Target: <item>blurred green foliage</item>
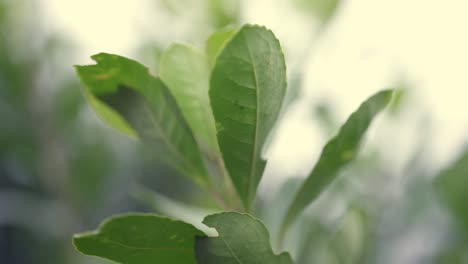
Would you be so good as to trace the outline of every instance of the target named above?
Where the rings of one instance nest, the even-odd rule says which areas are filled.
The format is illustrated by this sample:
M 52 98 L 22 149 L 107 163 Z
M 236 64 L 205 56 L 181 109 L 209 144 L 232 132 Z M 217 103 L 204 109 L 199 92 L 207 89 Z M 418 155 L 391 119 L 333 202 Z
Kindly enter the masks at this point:
M 211 212 L 215 207 L 198 188 L 186 183 L 179 173 L 153 159 L 132 140 L 105 127 L 91 112 L 70 64 L 77 48 L 61 36 L 46 34 L 41 22 L 48 19 L 35 10 L 40 3 L 30 0 L 0 0 L 0 264 L 48 264 L 111 263 L 103 260 L 78 256 L 70 243 L 72 233 L 95 228 L 104 217 L 114 213 L 128 211 L 154 211 L 186 219 Z M 468 182 L 468 152 L 464 151 L 439 173 L 430 170 L 429 161 L 421 158 L 426 155 L 424 147 L 417 151 L 409 163 L 399 190 L 399 199 L 387 196 L 394 186 L 389 186 L 392 169 L 379 154 L 375 146 L 367 146 L 371 150 L 360 156 L 313 206 L 309 208 L 294 227 L 284 246 L 298 263 L 385 263 L 385 252 L 394 249 L 420 227 L 419 235 L 432 234 L 426 241 L 434 240 L 438 243 L 420 263 L 468 263 L 468 222 L 467 193 L 464 189 Z M 217 54 L 217 48 L 236 26 L 244 22 L 243 12 L 248 6 L 248 1 L 222 0 L 184 0 L 176 1 L 160 0 L 174 20 L 185 20 L 187 12 L 196 10 L 188 7 L 199 7 L 203 23 L 189 21 L 197 30 L 183 40 L 196 42 L 202 37 L 216 30 L 226 28 L 225 34 L 215 38 L 207 47 L 211 62 Z M 261 197 L 256 209 L 270 231 L 275 250 L 283 249 L 277 242 L 280 222 L 290 201 L 285 198 L 296 190 L 302 180 L 291 180 L 273 197 Z M 321 24 L 320 33 L 327 30 L 344 1 L 310 0 L 295 0 L 296 7 Z M 302 67 L 315 49 L 312 43 L 290 70 L 288 99 L 285 105 L 290 105 L 300 98 L 304 74 Z M 311 121 L 320 123 L 325 135 L 330 136 L 336 131 L 338 122 L 333 114 L 333 104 L 322 102 L 310 107 L 315 110 Z M 141 42 L 139 53 L 153 70 L 158 70 L 158 61 L 168 39 Z M 395 118 L 405 115 L 411 102 L 410 84 L 396 84 L 395 88 L 404 88 L 391 108 Z M 188 201 L 201 208 L 193 208 L 193 215 L 181 215 L 176 205 Z M 132 187 L 136 179 L 145 187 L 146 195 L 137 201 L 129 195 L 138 196 Z M 153 190 L 158 192 L 153 197 L 158 203 L 148 198 Z M 417 143 L 424 146 L 430 144 L 429 139 Z M 422 127 L 423 134 L 429 134 L 429 129 Z M 435 177 L 433 186 L 428 181 Z M 321 38 L 318 33 L 313 39 Z
M 440 173 L 436 180 L 435 185 L 440 194 L 442 200 L 450 209 L 457 218 L 461 225 L 465 228 L 468 236 L 468 193 L 466 190 L 466 186 L 468 186 L 468 149 L 453 163 Z

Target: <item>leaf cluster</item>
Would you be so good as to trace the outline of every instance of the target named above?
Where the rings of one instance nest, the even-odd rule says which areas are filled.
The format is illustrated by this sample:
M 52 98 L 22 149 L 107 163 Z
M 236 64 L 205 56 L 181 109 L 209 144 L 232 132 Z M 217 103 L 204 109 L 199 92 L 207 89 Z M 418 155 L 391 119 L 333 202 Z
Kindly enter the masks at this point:
M 262 155 L 262 151 L 276 123 L 286 91 L 286 68 L 284 56 L 279 42 L 271 31 L 261 26 L 246 25 L 238 29 L 229 29 L 216 33 L 208 39 L 206 52 L 185 44 L 173 44 L 161 56 L 159 77 L 152 76 L 146 67 L 133 60 L 116 55 L 103 53 L 92 56 L 96 64 L 76 67 L 90 103 L 101 118 L 111 126 L 124 133 L 139 140 L 158 158 L 206 190 L 226 212 L 207 216 L 203 223 L 217 231 L 218 237 L 208 236 L 190 224 L 160 216 L 135 214 L 115 217 L 105 222 L 97 232 L 78 235 L 73 239 L 76 246 L 82 253 L 106 258 L 123 264 L 157 263 L 294 263 L 289 253 L 275 254 L 270 244 L 270 236 L 265 226 L 253 216 L 257 189 L 262 177 L 267 162 Z M 392 96 L 392 90 L 385 90 L 373 95 L 354 112 L 340 129 L 337 135 L 326 144 L 316 165 L 295 196 L 284 218 L 280 237 L 284 237 L 288 229 L 306 207 L 316 199 L 339 174 L 340 170 L 356 157 L 364 135 L 376 115 L 387 106 Z

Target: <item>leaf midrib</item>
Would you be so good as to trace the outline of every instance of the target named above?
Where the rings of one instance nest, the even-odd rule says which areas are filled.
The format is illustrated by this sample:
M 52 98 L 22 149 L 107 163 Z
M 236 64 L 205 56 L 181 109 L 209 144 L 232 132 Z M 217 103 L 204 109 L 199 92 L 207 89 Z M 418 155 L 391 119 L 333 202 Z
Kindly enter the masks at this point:
M 107 241 L 112 244 L 126 248 L 136 250 L 143 250 L 162 251 L 180 251 L 188 253 L 190 253 L 191 250 L 193 250 L 193 248 L 185 247 L 141 247 L 128 245 L 110 238 L 108 237 L 106 237 Z
M 253 180 L 256 169 L 256 160 L 258 144 L 259 117 L 259 111 L 260 105 L 259 101 L 260 95 L 258 78 L 256 70 L 256 66 L 251 52 L 250 47 L 245 35 L 243 35 L 245 43 L 246 41 L 246 46 L 247 50 L 252 66 L 254 77 L 256 89 L 256 100 L 257 104 L 256 111 L 256 124 L 255 128 L 254 147 L 252 154 L 251 160 L 252 164 L 250 173 L 248 181 L 247 209 L 250 212 L 253 201 L 252 202 L 253 197 L 252 196 L 254 192 L 253 188 L 254 188 Z
M 223 242 L 226 246 L 227 247 L 231 254 L 237 262 L 237 263 L 242 264 L 242 263 L 235 253 L 234 252 L 229 244 L 224 238 L 224 237 L 220 235 L 219 237 L 221 238 Z
M 187 165 L 188 165 L 190 169 L 196 171 L 196 170 L 192 163 L 188 161 L 182 153 L 175 148 L 171 142 L 166 136 L 163 130 L 159 124 L 152 113 L 151 108 L 150 110 L 146 101 L 143 105 L 143 106 L 145 110 L 148 114 L 152 123 L 153 123 L 154 127 L 158 130 L 161 137 L 166 144 L 167 147 L 176 155 Z M 188 172 L 183 172 L 186 173 Z M 198 177 L 200 176 L 195 176 Z

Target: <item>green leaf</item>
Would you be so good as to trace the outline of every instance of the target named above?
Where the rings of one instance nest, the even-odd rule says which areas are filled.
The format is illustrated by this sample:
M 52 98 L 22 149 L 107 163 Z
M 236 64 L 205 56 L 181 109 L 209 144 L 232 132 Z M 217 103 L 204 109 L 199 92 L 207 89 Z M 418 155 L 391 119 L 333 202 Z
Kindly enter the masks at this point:
M 210 175 L 214 175 L 213 180 L 218 180 L 215 185 L 220 184 L 217 188 L 220 192 L 226 194 L 228 206 L 233 206 L 230 208 L 237 208 L 241 207 L 239 198 L 235 196 L 235 192 L 231 182 L 224 166 L 217 140 L 215 123 L 211 107 L 208 93 L 211 70 L 207 57 L 203 52 L 191 46 L 180 44 L 174 44 L 167 49 L 162 56 L 160 68 L 160 75 L 174 96 L 184 116 L 192 130 L 205 159 L 205 163 Z
M 338 228 L 333 236 L 329 241 L 328 249 L 330 253 L 333 253 L 334 257 L 339 260 L 339 263 L 347 264 L 360 263 L 364 262 L 362 259 L 365 254 L 367 240 L 370 240 L 369 236 L 371 232 L 370 228 L 372 226 L 365 211 L 359 208 L 351 208 L 344 216 Z
M 322 193 L 325 189 L 338 175 L 339 171 L 355 158 L 364 135 L 376 115 L 387 106 L 392 97 L 393 90 L 384 90 L 374 95 L 364 102 L 348 119 L 340 129 L 337 135 L 326 144 L 316 165 L 306 180 L 297 193 L 292 204 L 289 208 L 282 226 L 281 237 L 284 236 L 287 229 L 301 212 Z
M 163 53 L 160 64 L 160 77 L 166 84 L 178 103 L 182 112 L 191 128 L 200 147 L 206 153 L 213 155 L 218 152 L 218 148 L 215 123 L 211 108 L 208 94 L 211 69 L 207 59 L 203 52 L 193 47 L 182 44 L 173 44 Z
M 289 254 L 285 253 L 278 255 L 274 254 L 270 244 L 270 238 L 267 230 L 263 224 L 258 220 L 247 214 L 242 214 L 234 212 L 228 212 L 207 216 L 203 223 L 210 227 L 215 228 L 218 233 L 219 237 L 197 237 L 196 242 L 196 253 L 199 264 L 217 264 L 221 263 L 226 264 L 261 264 L 265 263 L 272 264 L 292 264 L 293 262 Z
M 262 176 L 266 163 L 261 156 L 262 148 L 269 133 L 276 121 L 286 89 L 286 71 L 284 57 L 279 42 L 272 32 L 263 27 L 247 25 L 238 32 L 226 46 L 219 56 L 213 70 L 210 85 L 210 97 L 213 111 L 217 126 L 219 144 L 227 169 L 238 192 L 247 210 L 251 208 L 256 192 L 257 187 Z
M 179 109 L 175 100 L 161 80 L 153 77 L 149 73 L 147 68 L 135 61 L 116 55 L 102 53 L 91 57 L 98 63 L 95 65 L 77 66 L 77 71 L 83 83 L 87 88 L 87 93 L 92 96 L 91 103 L 95 108 L 96 112 L 113 126 L 126 127 L 121 124 L 128 124 L 129 128 L 135 131 L 145 144 L 154 152 L 157 157 L 203 186 L 207 181 L 206 169 L 199 149 L 193 134 Z M 110 112 L 112 119 L 108 118 Z
M 440 173 L 435 180 L 434 184 L 438 192 L 440 198 L 458 220 L 461 225 L 468 231 L 468 193 L 465 188 L 468 184 L 468 148 L 460 157 Z
M 101 101 L 96 98 L 93 94 L 92 95 L 88 89 L 84 93 L 88 101 L 100 118 L 105 122 L 111 127 L 117 130 L 122 133 L 127 135 L 133 138 L 138 138 L 137 132 L 135 131 L 121 115 Z
M 206 46 L 206 50 L 209 61 L 212 66 L 214 66 L 217 58 L 220 53 L 224 48 L 225 46 L 232 38 L 238 31 L 238 29 L 233 27 L 229 27 L 222 30 L 218 31 L 214 33 L 208 38 Z
M 73 241 L 75 246 L 81 253 L 108 259 L 124 264 L 149 264 L 160 263 L 183 264 L 196 264 L 195 245 L 195 238 L 205 236 L 202 232 L 189 224 L 150 214 L 135 214 L 114 217 L 104 222 L 96 232 L 79 234 L 74 237 Z

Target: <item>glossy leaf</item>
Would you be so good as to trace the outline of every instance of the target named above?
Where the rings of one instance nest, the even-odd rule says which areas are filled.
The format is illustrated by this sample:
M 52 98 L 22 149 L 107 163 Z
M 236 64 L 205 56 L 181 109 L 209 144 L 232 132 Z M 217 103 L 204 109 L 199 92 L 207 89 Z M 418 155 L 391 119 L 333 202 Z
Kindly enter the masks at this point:
M 465 188 L 468 184 L 468 148 L 460 157 L 439 174 L 434 183 L 441 199 L 444 203 L 450 209 L 453 214 L 464 227 L 467 232 L 468 230 L 468 193 Z
M 210 85 L 210 98 L 217 126 L 219 144 L 226 167 L 239 194 L 245 206 L 249 211 L 255 197 L 257 187 L 262 176 L 266 163 L 261 156 L 262 148 L 269 133 L 276 121 L 286 89 L 286 73 L 284 57 L 279 42 L 272 32 L 263 27 L 246 25 L 236 34 L 219 55 L 212 73 Z
M 233 27 L 229 27 L 219 31 L 218 31 L 214 33 L 208 38 L 206 46 L 206 50 L 209 61 L 213 67 L 219 54 L 224 48 L 227 43 L 231 40 L 233 36 L 237 33 L 238 29 Z
M 180 44 L 173 44 L 162 55 L 160 66 L 160 76 L 171 92 L 174 96 L 181 110 L 192 130 L 201 148 L 212 155 L 218 152 L 215 123 L 211 108 L 208 94 L 210 74 L 211 69 L 207 58 L 204 53 L 195 48 L 188 45 Z
M 282 230 L 281 234 L 284 235 L 285 231 L 301 212 L 322 193 L 331 182 L 337 177 L 340 170 L 355 158 L 364 135 L 376 115 L 387 106 L 392 97 L 393 90 L 384 90 L 374 95 L 364 102 L 348 119 L 340 129 L 337 135 L 326 144 L 316 165 L 297 193 L 289 209 L 282 226 Z
M 91 102 L 99 115 L 112 125 L 122 127 L 122 124 L 127 124 L 159 158 L 184 174 L 192 178 L 200 184 L 205 184 L 207 175 L 200 151 L 193 135 L 176 102 L 163 82 L 159 79 L 152 77 L 149 73 L 147 68 L 135 61 L 116 55 L 102 53 L 91 57 L 98 63 L 95 65 L 77 66 L 77 71 L 91 98 Z M 108 118 L 110 112 L 113 119 Z
M 292 264 L 293 262 L 289 254 L 285 253 L 278 255 L 274 254 L 270 244 L 270 238 L 267 230 L 263 224 L 258 220 L 247 214 L 242 214 L 234 212 L 228 212 L 207 216 L 203 223 L 210 227 L 215 228 L 218 233 L 218 237 L 199 237 L 196 241 L 196 251 L 197 259 L 199 264 L 217 264 L 221 263 L 226 264 L 261 264 L 265 263 L 272 264 Z
M 135 214 L 114 217 L 104 222 L 96 232 L 79 234 L 75 236 L 73 241 L 77 249 L 84 254 L 109 259 L 124 264 L 149 264 L 160 263 L 183 264 L 196 264 L 195 247 L 195 237 L 204 237 L 203 233 L 191 225 L 183 222 L 173 220 L 155 215 L 145 214 Z

